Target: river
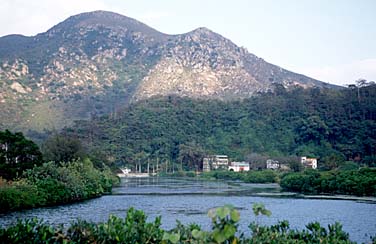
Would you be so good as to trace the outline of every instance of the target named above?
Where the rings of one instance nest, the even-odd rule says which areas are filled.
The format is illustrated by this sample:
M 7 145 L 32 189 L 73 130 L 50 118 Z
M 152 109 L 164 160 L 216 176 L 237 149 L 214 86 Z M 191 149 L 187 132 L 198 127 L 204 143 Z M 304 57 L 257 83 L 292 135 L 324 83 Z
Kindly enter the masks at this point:
M 235 182 L 217 181 L 205 181 L 194 179 L 149 177 L 151 178 L 123 178 L 120 186 L 113 189 L 113 194 L 78 203 L 61 206 L 41 208 L 10 213 L 0 215 L 0 226 L 6 226 L 20 219 L 38 217 L 52 224 L 67 224 L 79 218 L 96 222 L 101 222 L 107 220 L 110 213 L 124 218 L 127 208 L 133 207 L 142 210 L 148 215 L 150 220 L 154 219 L 157 215 L 162 215 L 162 227 L 169 229 L 175 227 L 177 219 L 186 224 L 196 222 L 206 229 L 210 229 L 210 219 L 206 216 L 209 209 L 227 204 L 232 204 L 241 212 L 240 230 L 249 233 L 248 228 L 249 223 L 256 220 L 252 212 L 252 203 L 261 202 L 273 213 L 270 217 L 260 216 L 257 221 L 267 225 L 274 224 L 281 220 L 288 220 L 291 227 L 301 229 L 309 222 L 317 221 L 326 226 L 337 221 L 342 223 L 344 230 L 349 233 L 352 240 L 359 242 L 369 242 L 369 235 L 376 235 L 376 203 L 349 200 L 311 199 L 298 198 L 291 195 L 280 194 L 280 190 L 277 184 L 248 184 Z

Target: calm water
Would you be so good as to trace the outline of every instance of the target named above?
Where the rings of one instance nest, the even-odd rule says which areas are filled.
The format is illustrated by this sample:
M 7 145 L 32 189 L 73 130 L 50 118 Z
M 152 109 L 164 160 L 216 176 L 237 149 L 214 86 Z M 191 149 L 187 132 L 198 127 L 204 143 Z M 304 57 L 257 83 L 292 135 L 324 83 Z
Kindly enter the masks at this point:
M 376 235 L 376 204 L 344 200 L 330 200 L 304 199 L 276 196 L 279 192 L 278 186 L 273 184 L 265 185 L 228 182 L 210 182 L 191 179 L 145 178 L 135 178 L 131 179 L 123 179 L 121 186 L 115 188 L 112 195 L 107 196 L 75 204 L 16 212 L 0 216 L 0 226 L 8 225 L 18 219 L 35 217 L 42 218 L 46 221 L 53 224 L 67 224 L 79 218 L 96 222 L 106 221 L 110 214 L 124 217 L 129 206 L 142 210 L 148 215 L 150 220 L 154 219 L 157 215 L 162 215 L 162 226 L 167 229 L 174 228 L 177 219 L 186 224 L 196 222 L 208 230 L 210 226 L 210 220 L 206 214 L 209 209 L 227 204 L 233 204 L 241 213 L 240 229 L 248 232 L 248 224 L 255 219 L 252 212 L 252 204 L 256 202 L 263 202 L 268 210 L 272 210 L 272 216 L 258 218 L 262 224 L 274 224 L 281 220 L 288 220 L 292 228 L 303 228 L 306 223 L 313 221 L 318 221 L 324 225 L 331 224 L 337 221 L 341 222 L 345 231 L 349 232 L 351 239 L 361 243 L 369 240 L 368 234 Z

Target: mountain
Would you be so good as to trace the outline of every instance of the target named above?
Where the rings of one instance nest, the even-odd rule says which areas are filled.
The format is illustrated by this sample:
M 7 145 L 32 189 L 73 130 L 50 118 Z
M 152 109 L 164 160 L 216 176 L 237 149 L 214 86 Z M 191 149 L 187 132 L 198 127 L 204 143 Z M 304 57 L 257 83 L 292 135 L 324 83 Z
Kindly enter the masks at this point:
M 0 111 L 2 115 L 0 121 L 0 129 L 9 128 L 17 130 L 29 130 L 60 129 L 78 119 L 87 119 L 114 112 L 128 104 L 156 96 L 184 96 L 195 98 L 230 100 L 247 98 L 257 93 L 273 90 L 274 84 L 281 84 L 286 88 L 297 87 L 335 87 L 326 83 L 289 71 L 267 62 L 250 53 L 245 49 L 237 46 L 229 40 L 205 28 L 199 28 L 188 33 L 177 35 L 166 35 L 136 20 L 115 13 L 103 11 L 96 11 L 73 16 L 53 27 L 46 32 L 30 37 L 19 35 L 9 35 L 0 38 Z

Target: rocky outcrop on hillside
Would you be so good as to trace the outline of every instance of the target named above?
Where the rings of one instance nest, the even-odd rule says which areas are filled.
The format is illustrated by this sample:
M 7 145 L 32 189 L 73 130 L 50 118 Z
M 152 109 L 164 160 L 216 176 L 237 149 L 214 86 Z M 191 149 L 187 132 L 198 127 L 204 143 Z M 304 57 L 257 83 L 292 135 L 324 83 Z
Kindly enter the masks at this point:
M 0 92 L 1 113 L 5 115 L 0 121 L 0 128 L 30 129 L 39 130 L 55 128 L 61 128 L 76 119 L 87 119 L 91 117 L 112 113 L 130 102 L 157 96 L 174 95 L 213 99 L 238 99 L 248 97 L 256 93 L 270 90 L 273 83 L 279 83 L 286 87 L 295 86 L 310 87 L 314 86 L 323 87 L 327 84 L 286 70 L 266 62 L 233 43 L 229 40 L 205 28 L 199 28 L 191 32 L 179 35 L 168 35 L 157 31 L 133 19 L 114 13 L 102 11 L 96 11 L 73 16 L 44 33 L 31 37 L 12 35 L 0 38 Z
M 205 28 L 200 28 L 184 35 L 177 36 L 170 44 L 166 46 L 159 62 L 150 70 L 148 74 L 143 80 L 136 94 L 138 99 L 142 98 L 146 98 L 157 95 L 167 95 L 171 94 L 183 96 L 196 97 L 202 97 L 224 99 L 239 97 L 247 97 L 263 88 L 244 68 L 240 49 L 228 40 L 216 34 Z

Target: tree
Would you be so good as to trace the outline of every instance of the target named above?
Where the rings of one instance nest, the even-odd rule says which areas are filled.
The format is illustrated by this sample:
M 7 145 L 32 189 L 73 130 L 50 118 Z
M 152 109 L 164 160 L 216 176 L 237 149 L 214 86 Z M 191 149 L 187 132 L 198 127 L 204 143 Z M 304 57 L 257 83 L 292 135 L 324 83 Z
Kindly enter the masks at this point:
M 80 158 L 84 158 L 86 155 L 85 151 L 79 139 L 72 137 L 64 135 L 60 135 L 56 134 L 47 139 L 43 145 L 42 148 L 44 159 L 48 161 L 53 161 L 57 163 L 62 162 L 70 162 L 76 159 Z
M 144 151 L 142 151 L 135 154 L 134 153 L 135 169 L 132 169 L 136 172 L 142 172 L 142 168 L 146 169 L 145 168 L 145 167 L 149 158 L 149 155 Z
M 301 162 L 300 161 L 292 160 L 287 163 L 292 171 L 297 172 L 299 172 L 303 170 L 303 166 Z
M 301 118 L 300 125 L 297 130 L 297 136 L 296 141 L 303 143 L 306 143 L 313 142 L 316 144 L 320 144 L 322 140 L 323 140 L 327 138 L 329 133 L 329 129 L 328 127 L 322 119 L 318 116 L 311 116 L 306 119 L 302 119 Z
M 205 154 L 204 151 L 201 146 L 197 144 L 194 142 L 187 142 L 189 143 L 179 145 L 179 150 L 178 159 L 181 164 L 184 165 L 190 169 L 197 169 L 202 168 L 202 160 Z
M 266 162 L 268 158 L 267 156 L 261 155 L 257 153 L 253 153 L 246 155 L 245 160 L 245 161 L 249 162 L 252 169 L 265 169 L 266 167 Z
M 333 153 L 329 155 L 323 158 L 322 157 L 320 169 L 327 170 L 331 170 L 336 169 L 342 164 L 345 162 L 345 156 L 339 153 Z
M 234 160 L 242 160 L 251 153 L 270 156 L 264 159 L 258 157 L 245 160 L 252 162 L 252 168 L 264 168 L 266 159 L 273 157 L 285 155 L 292 155 L 314 157 L 321 159 L 335 153 L 340 153 L 344 155 L 346 160 L 360 161 L 364 158 L 376 156 L 376 85 L 368 84 L 359 88 L 361 98 L 359 103 L 357 97 L 357 87 L 346 89 L 308 89 L 298 88 L 284 91 L 282 86 L 275 90 L 278 94 L 270 93 L 262 93 L 247 99 L 235 101 L 201 100 L 175 97 L 165 98 L 154 98 L 147 101 L 138 102 L 126 108 L 118 115 L 116 120 L 105 117 L 87 122 L 80 122 L 70 130 L 74 135 L 86 141 L 86 145 L 100 149 L 113 157 L 115 161 L 130 164 L 135 164 L 135 153 L 143 151 L 148 154 L 150 159 L 167 159 L 171 162 L 181 163 L 195 169 L 193 162 L 194 155 L 191 144 L 195 142 L 204 150 L 213 154 L 225 154 Z M 300 165 L 296 163 L 297 171 Z
M 36 165 L 42 164 L 42 154 L 39 149 L 37 145 L 32 141 L 25 138 L 21 132 L 13 133 L 8 130 L 4 131 L 5 132 L 0 131 L 0 177 L 7 179 L 13 179 L 21 175 L 24 170 L 32 168 Z

